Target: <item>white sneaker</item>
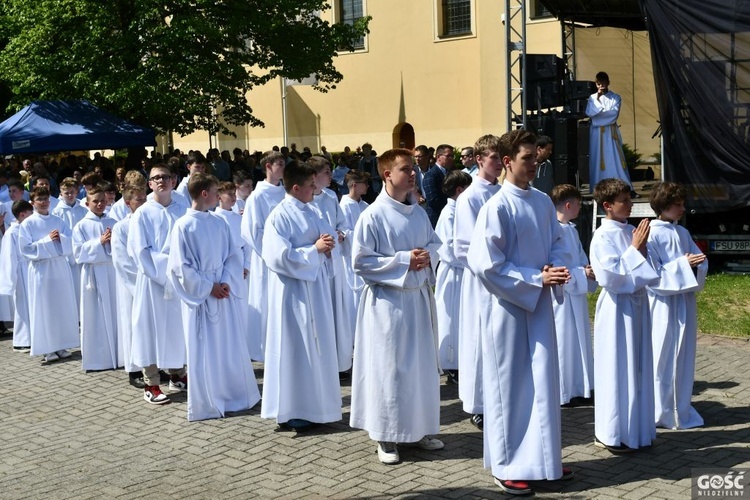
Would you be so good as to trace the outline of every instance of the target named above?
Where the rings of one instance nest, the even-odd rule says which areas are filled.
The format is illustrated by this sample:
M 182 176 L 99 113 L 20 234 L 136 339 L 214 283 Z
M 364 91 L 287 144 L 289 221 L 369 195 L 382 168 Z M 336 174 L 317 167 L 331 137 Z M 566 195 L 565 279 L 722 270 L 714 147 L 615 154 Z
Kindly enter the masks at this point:
M 430 451 L 439 450 L 444 448 L 444 444 L 441 440 L 427 436 L 425 436 L 417 442 L 409 443 L 402 443 L 406 446 L 414 447 Z
M 71 354 L 68 350 L 60 350 L 55 352 L 58 355 L 59 359 L 64 359 L 69 357 L 72 356 L 72 352 Z
M 53 352 L 53 353 L 46 354 L 44 357 L 44 361 L 47 362 L 51 362 L 56 361 L 60 359 L 57 353 Z
M 378 442 L 378 447 L 377 451 L 380 462 L 384 464 L 391 465 L 396 464 L 400 462 L 400 457 L 395 443 L 391 442 Z

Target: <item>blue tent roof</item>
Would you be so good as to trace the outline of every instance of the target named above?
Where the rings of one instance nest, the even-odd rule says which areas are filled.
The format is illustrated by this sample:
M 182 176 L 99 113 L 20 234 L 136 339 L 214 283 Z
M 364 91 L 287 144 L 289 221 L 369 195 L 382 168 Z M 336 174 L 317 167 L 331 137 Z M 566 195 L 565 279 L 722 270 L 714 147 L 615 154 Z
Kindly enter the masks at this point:
M 73 101 L 35 101 L 30 104 L 0 124 L 0 154 L 102 149 L 155 146 L 155 133 L 153 129 L 141 126 L 117 117 L 98 108 L 85 100 Z

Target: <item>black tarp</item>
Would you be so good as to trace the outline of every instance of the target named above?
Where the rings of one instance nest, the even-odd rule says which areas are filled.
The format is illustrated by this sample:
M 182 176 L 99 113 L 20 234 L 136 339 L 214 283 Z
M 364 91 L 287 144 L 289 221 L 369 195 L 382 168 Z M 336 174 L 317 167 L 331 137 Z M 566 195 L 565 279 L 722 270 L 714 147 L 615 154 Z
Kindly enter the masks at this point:
M 689 192 L 688 206 L 699 212 L 717 212 L 750 205 L 750 1 L 728 0 L 639 0 L 646 18 L 650 37 L 658 106 L 664 136 L 665 178 L 685 185 Z

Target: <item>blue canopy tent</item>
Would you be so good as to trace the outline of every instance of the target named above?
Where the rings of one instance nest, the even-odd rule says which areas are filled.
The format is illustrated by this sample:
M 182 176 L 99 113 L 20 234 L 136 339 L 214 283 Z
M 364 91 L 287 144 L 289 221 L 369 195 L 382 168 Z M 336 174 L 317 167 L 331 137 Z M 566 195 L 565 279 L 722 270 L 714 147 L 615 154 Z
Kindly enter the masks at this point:
M 72 101 L 35 101 L 30 104 L 0 124 L 0 154 L 14 154 L 97 149 L 117 149 L 121 148 L 155 146 L 155 131 L 120 118 L 98 108 L 84 99 Z

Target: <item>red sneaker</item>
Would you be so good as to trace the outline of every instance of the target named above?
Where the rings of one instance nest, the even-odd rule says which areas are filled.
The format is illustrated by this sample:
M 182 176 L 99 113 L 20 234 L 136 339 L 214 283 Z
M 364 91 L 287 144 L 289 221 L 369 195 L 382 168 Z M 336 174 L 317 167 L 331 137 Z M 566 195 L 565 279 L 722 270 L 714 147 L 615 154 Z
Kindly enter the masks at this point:
M 532 490 L 528 482 L 524 481 L 505 480 L 501 480 L 497 478 L 494 478 L 494 482 L 505 492 L 512 495 L 527 495 L 532 494 Z

